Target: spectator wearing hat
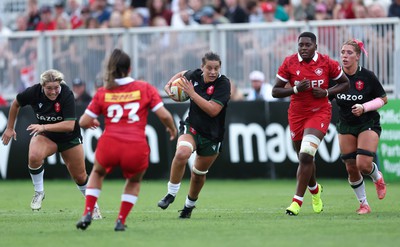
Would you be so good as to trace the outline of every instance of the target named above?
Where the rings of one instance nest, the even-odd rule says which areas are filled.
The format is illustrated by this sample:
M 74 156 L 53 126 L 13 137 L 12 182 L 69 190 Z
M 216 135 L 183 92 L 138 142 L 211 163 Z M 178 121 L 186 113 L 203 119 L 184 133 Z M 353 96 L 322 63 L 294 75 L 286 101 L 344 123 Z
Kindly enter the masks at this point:
M 275 17 L 275 6 L 272 4 L 268 2 L 265 2 L 261 3 L 261 9 L 263 14 L 264 20 L 264 22 L 273 22 L 278 21 Z
M 247 94 L 246 100 L 251 101 L 263 100 L 266 101 L 276 101 L 277 99 L 272 97 L 272 90 L 273 86 L 269 83 L 265 83 L 265 76 L 263 72 L 257 70 L 253 70 L 249 75 L 249 78 L 251 82 L 251 89 L 248 95 Z
M 284 22 L 289 20 L 289 15 L 284 7 L 278 4 L 277 0 L 268 0 L 262 3 L 261 4 L 261 8 L 264 14 L 264 18 L 266 18 L 265 15 L 267 15 L 271 13 L 273 13 L 273 16 L 268 18 L 275 21 L 277 20 L 282 21 Z
M 214 8 L 210 6 L 205 6 L 200 10 L 199 14 L 200 18 L 200 24 L 214 24 L 229 23 L 229 20 L 225 17 L 221 15 L 218 16 L 218 15 Z
M 43 5 L 40 9 L 40 22 L 37 24 L 36 29 L 37 31 L 41 31 L 56 30 L 56 22 L 53 17 L 51 5 Z
M 85 82 L 81 79 L 79 78 L 75 78 L 72 82 L 73 86 L 72 88 L 74 95 L 76 104 L 78 105 L 80 104 L 85 106 L 89 104 L 92 99 L 92 98 L 88 92 L 86 90 L 86 86 Z

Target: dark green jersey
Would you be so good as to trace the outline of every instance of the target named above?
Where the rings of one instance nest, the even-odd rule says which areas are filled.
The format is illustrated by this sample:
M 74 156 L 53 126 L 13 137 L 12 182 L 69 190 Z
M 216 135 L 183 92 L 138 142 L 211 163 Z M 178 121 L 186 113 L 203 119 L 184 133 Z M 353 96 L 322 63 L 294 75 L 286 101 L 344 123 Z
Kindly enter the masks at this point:
M 42 87 L 40 84 L 35 84 L 17 95 L 16 97 L 18 104 L 22 107 L 29 105 L 32 107 L 39 124 L 52 124 L 68 120 L 75 120 L 75 126 L 73 132 L 50 132 L 48 131 L 44 133 L 48 138 L 57 143 L 67 142 L 81 136 L 80 129 L 76 116 L 75 104 L 75 100 L 72 92 L 67 85 L 61 83 L 61 90 L 56 100 L 52 101 L 46 97 Z
M 386 93 L 378 79 L 375 74 L 371 71 L 360 66 L 354 75 L 348 75 L 346 74 L 350 81 L 350 89 L 345 93 L 341 93 L 336 95 L 335 97 L 337 104 L 339 107 L 339 115 L 340 121 L 350 124 L 361 124 L 373 119 L 379 122 L 380 114 L 376 111 L 367 112 L 358 117 L 354 115 L 351 111 L 354 104 L 362 104 L 371 100 L 378 97 L 382 97 L 386 96 Z
M 223 140 L 225 128 L 225 120 L 227 105 L 230 98 L 230 81 L 225 75 L 221 75 L 213 82 L 205 83 L 203 77 L 203 73 L 201 69 L 187 71 L 184 76 L 189 80 L 191 80 L 197 94 L 208 101 L 210 100 L 214 101 L 223 106 L 223 108 L 217 116 L 212 117 L 202 110 L 198 105 L 191 101 L 190 106 L 189 115 L 186 121 L 202 136 L 207 138 L 212 141 L 220 142 Z

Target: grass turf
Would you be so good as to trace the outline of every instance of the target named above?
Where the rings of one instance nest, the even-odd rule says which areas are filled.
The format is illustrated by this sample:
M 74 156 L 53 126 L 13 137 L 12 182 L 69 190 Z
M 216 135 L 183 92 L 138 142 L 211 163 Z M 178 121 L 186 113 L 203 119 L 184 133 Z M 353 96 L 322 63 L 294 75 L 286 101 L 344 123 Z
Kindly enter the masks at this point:
M 324 210 L 320 215 L 312 212 L 310 193 L 306 193 L 303 206 L 298 216 L 286 216 L 285 209 L 290 204 L 295 188 L 295 180 L 207 180 L 191 219 L 178 219 L 178 210 L 182 209 L 188 189 L 188 180 L 183 181 L 180 192 L 175 201 L 167 210 L 162 210 L 157 207 L 157 202 L 165 195 L 167 181 L 144 181 L 138 201 L 127 220 L 128 227 L 125 232 L 114 232 L 114 223 L 118 212 L 123 184 L 123 180 L 105 180 L 99 203 L 104 219 L 93 222 L 86 231 L 77 230 L 75 224 L 80 217 L 84 206 L 84 199 L 71 180 L 45 180 L 46 198 L 43 202 L 41 211 L 32 212 L 29 206 L 33 190 L 30 180 L 10 181 L 0 181 L 0 246 L 38 246 L 42 247 L 51 246 L 105 246 L 109 247 L 126 246 L 188 246 L 192 247 L 231 246 L 353 246 L 394 246 L 398 239 L 398 228 L 400 220 L 399 205 L 400 192 L 399 183 L 389 183 L 386 198 L 381 201 L 377 199 L 375 188 L 370 179 L 366 178 L 368 200 L 373 212 L 368 215 L 358 215 L 354 212 L 358 207 L 358 202 L 346 180 L 319 180 L 324 187 L 322 197 L 324 204 Z

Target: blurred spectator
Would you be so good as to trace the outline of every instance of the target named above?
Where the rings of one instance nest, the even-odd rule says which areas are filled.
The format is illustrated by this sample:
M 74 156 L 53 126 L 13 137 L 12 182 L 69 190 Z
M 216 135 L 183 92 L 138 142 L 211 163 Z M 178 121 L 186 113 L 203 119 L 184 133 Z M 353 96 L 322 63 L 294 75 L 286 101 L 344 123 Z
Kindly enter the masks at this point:
M 282 6 L 285 12 L 288 16 L 289 20 L 292 15 L 293 17 L 293 7 L 292 0 L 277 0 L 277 4 L 278 6 Z M 285 21 L 284 19 L 283 21 Z
M 201 0 L 188 0 L 188 4 L 190 8 L 191 8 L 193 12 L 192 11 L 193 19 L 198 23 L 200 23 L 200 12 L 203 6 L 203 1 Z
M 86 90 L 86 85 L 84 81 L 79 78 L 75 78 L 72 82 L 73 87 L 72 88 L 73 94 L 74 92 L 75 102 L 78 104 L 86 105 L 89 104 L 92 98 L 88 92 Z
M 327 10 L 326 17 L 326 19 L 330 19 L 329 20 L 333 19 L 335 7 L 336 7 L 336 0 L 325 0 L 324 2 L 326 6 Z
M 355 16 L 357 19 L 364 18 L 368 18 L 368 12 L 366 7 L 361 0 L 359 3 L 358 1 L 358 3 L 354 5 L 353 9 Z
M 40 9 L 40 17 L 41 19 L 36 28 L 37 31 L 56 30 L 56 22 L 53 18 L 52 14 L 52 10 L 51 6 L 47 5 L 43 5 Z
M 400 0 L 393 0 L 389 7 L 388 12 L 388 17 L 399 17 L 400 19 Z
M 219 14 L 223 16 L 225 16 L 225 14 L 227 10 L 227 6 L 225 2 L 225 0 L 211 0 L 212 4 L 212 7 L 213 5 L 215 11 Z
M 8 101 L 6 100 L 0 95 L 0 107 L 8 106 Z
M 27 23 L 27 30 L 36 30 L 36 28 L 38 24 L 40 21 L 40 13 L 37 0 L 28 0 L 27 7 L 27 14 L 28 18 Z
M 201 10 L 199 14 L 200 18 L 200 24 L 206 24 L 204 25 L 211 24 L 219 24 L 219 22 L 218 21 L 214 19 L 215 12 L 213 8 L 210 6 L 204 6 Z
M 75 21 L 72 21 L 74 17 L 71 17 L 72 29 L 83 29 L 87 28 L 88 21 L 91 17 L 91 12 L 89 6 L 83 6 L 80 11 L 80 13 L 79 18 L 77 15 Z M 97 23 L 97 20 L 96 21 Z
M 97 20 L 100 26 L 105 27 L 107 27 L 111 14 L 111 10 L 107 5 L 107 0 L 93 0 L 91 4 L 91 6 L 93 9 L 92 14 Z
M 248 15 L 244 9 L 238 4 L 238 0 L 225 0 L 225 2 L 227 6 L 227 11 L 225 14 L 225 16 L 229 19 L 230 23 L 247 23 L 249 19 Z
M 257 70 L 253 70 L 249 75 L 249 78 L 251 82 L 251 87 L 252 87 L 249 93 L 246 98 L 246 99 L 250 101 L 259 100 L 272 101 L 276 101 L 277 99 L 272 97 L 272 90 L 273 86 L 269 83 L 265 83 L 265 76 L 263 72 Z
M 261 7 L 264 19 L 264 22 L 272 22 L 279 21 L 279 20 L 275 18 L 275 8 L 271 3 L 267 2 L 263 2 L 262 4 L 261 2 Z
M 27 26 L 28 28 L 27 24 L 28 26 L 27 17 L 24 15 L 18 15 L 16 18 L 16 23 L 14 32 L 15 31 L 27 31 Z
M 247 12 L 249 15 L 248 19 L 249 23 L 257 23 L 264 22 L 264 19 L 263 12 L 257 0 L 251 0 L 247 2 L 246 6 Z M 260 3 L 263 4 L 265 3 Z
M 384 7 L 379 3 L 375 3 L 368 5 L 368 17 L 371 18 L 383 18 L 387 17 Z
M 353 0 L 342 0 L 342 2 L 336 4 L 333 14 L 333 18 L 336 19 L 352 19 L 356 18 L 353 8 Z
M 114 10 L 111 14 L 110 19 L 108 25 L 109 28 L 122 28 L 123 26 L 122 16 L 121 12 L 117 11 Z
M 221 9 L 219 9 L 213 6 L 210 6 L 213 8 L 214 12 L 214 18 L 215 22 L 219 24 L 223 24 L 230 23 L 230 21 L 225 17 L 222 13 Z
M 301 0 L 301 2 L 299 5 L 295 6 L 293 12 L 294 18 L 296 21 L 300 21 L 315 20 L 315 4 L 313 0 Z
M 144 22 L 143 16 L 135 9 L 126 9 L 128 10 L 124 11 L 122 18 L 123 27 L 127 28 L 138 27 L 142 27 L 145 25 Z
M 61 17 L 69 22 L 70 21 L 70 17 L 68 13 L 67 13 L 65 8 L 65 4 L 64 0 L 56 0 L 54 4 L 54 8 L 55 12 L 54 19 L 56 20 L 60 17 Z
M 127 9 L 127 6 L 125 4 L 125 0 L 114 0 L 113 9 L 113 11 L 118 11 L 122 16 L 123 12 Z
M 149 24 L 150 26 L 154 26 L 154 18 L 158 16 L 164 18 L 166 21 L 168 26 L 172 25 L 171 24 L 171 22 L 172 14 L 173 14 L 171 10 L 167 8 L 167 5 L 166 0 L 148 0 L 147 3 L 148 8 L 149 12 Z
M 176 27 L 181 27 L 194 25 L 198 25 L 199 23 L 194 20 L 193 15 L 193 11 L 189 6 L 186 0 L 179 0 L 178 5 L 178 9 L 177 11 L 173 13 L 171 20 L 171 26 Z
M 265 4 L 272 6 L 272 9 L 274 9 L 274 18 L 277 20 L 284 21 L 284 22 L 289 20 L 289 15 L 284 7 L 278 4 L 277 0 L 266 0 Z
M 317 3 L 315 7 L 315 20 L 326 20 L 327 18 L 327 8 L 325 4 L 326 3 Z
M 80 0 L 69 0 L 68 8 L 68 12 L 70 16 L 70 21 L 71 27 L 72 29 L 76 29 L 82 27 L 84 24 L 84 20 L 82 17 L 82 13 L 83 9 L 80 3 Z M 88 7 L 87 10 L 89 11 Z

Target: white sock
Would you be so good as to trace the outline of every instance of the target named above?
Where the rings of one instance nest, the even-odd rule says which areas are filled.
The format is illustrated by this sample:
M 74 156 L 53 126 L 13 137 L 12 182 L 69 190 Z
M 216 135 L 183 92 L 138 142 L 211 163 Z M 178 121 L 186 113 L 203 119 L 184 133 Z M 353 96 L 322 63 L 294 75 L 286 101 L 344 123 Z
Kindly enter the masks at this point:
M 190 208 L 195 207 L 196 201 L 198 200 L 194 201 L 191 200 L 187 197 L 189 196 L 186 197 L 185 206 Z
M 368 205 L 365 188 L 365 184 L 363 178 L 359 179 L 361 180 L 354 182 L 350 182 L 349 180 L 349 183 L 351 186 L 357 198 L 360 203 L 360 204 L 364 204 Z
M 377 166 L 373 161 L 372 163 L 372 170 L 370 174 L 367 174 L 372 178 L 373 182 L 374 182 L 378 181 L 381 177 L 381 173 L 380 175 L 379 170 Z
M 181 183 L 175 184 L 174 184 L 170 182 L 168 182 L 168 194 L 170 194 L 174 196 L 175 198 L 180 188 Z
M 77 188 L 80 190 L 84 197 L 86 196 L 86 193 L 87 183 L 83 185 L 77 185 Z M 98 190 L 98 195 L 96 191 L 95 195 L 96 193 L 96 197 L 99 197 L 100 193 L 100 190 Z M 96 201 L 95 208 L 99 208 L 98 204 Z
M 32 168 L 28 165 L 29 170 L 32 181 L 34 186 L 34 190 L 38 192 L 43 192 L 44 190 L 44 179 L 43 181 L 44 174 L 44 170 L 43 166 L 41 166 L 38 168 Z M 31 173 L 38 170 L 42 169 L 42 171 L 36 174 Z

